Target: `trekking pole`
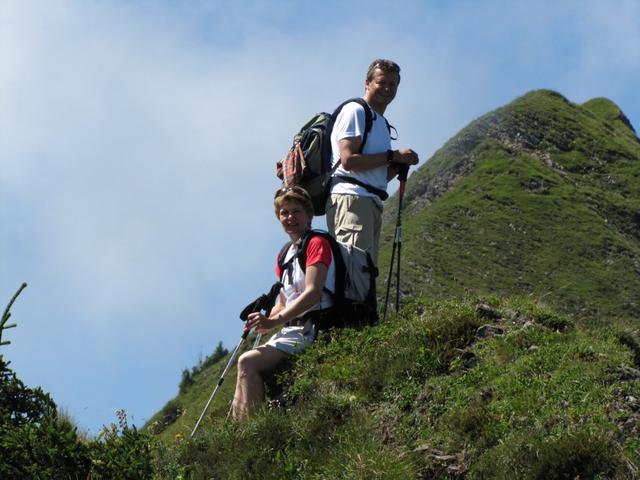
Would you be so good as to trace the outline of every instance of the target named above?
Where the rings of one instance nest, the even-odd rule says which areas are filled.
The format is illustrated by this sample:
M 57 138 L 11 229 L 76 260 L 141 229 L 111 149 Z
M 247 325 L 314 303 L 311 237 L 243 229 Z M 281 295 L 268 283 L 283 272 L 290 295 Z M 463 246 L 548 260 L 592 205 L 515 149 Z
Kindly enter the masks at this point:
M 268 294 L 263 294 L 244 308 L 240 315 L 240 320 L 247 321 L 249 313 L 257 312 L 265 310 L 267 317 L 274 305 L 282 285 L 277 281 L 271 288 Z M 235 348 L 220 377 L 201 414 L 190 435 L 190 439 L 193 438 L 209 407 L 215 395 L 222 384 L 228 371 L 234 363 L 239 351 L 249 334 L 251 330 L 244 330 L 240 340 Z M 254 348 L 262 335 L 258 334 L 252 348 Z
M 398 253 L 397 257 L 396 280 L 396 298 L 395 305 L 396 313 L 399 309 L 400 285 L 401 240 L 402 220 L 402 209 L 406 183 L 408 175 L 409 165 L 401 164 L 397 166 L 399 170 L 398 177 L 400 182 L 398 206 L 398 211 L 395 234 L 387 282 L 387 286 L 383 314 L 383 320 L 386 320 L 387 309 L 389 298 L 392 274 L 393 270 L 396 248 Z
M 220 387 L 223 383 L 227 372 L 235 360 L 238 352 L 244 342 L 249 334 L 249 330 L 245 330 L 239 342 L 235 348 L 221 375 L 200 416 L 193 429 L 189 438 L 193 438 L 211 403 L 215 395 Z

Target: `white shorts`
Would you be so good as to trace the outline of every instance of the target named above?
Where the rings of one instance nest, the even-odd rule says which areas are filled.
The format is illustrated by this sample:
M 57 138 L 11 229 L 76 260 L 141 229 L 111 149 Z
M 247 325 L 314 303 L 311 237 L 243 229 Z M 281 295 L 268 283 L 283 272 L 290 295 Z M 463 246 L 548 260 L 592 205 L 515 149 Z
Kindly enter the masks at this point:
M 269 345 L 287 354 L 296 354 L 301 352 L 310 346 L 316 338 L 317 333 L 317 329 L 311 322 L 307 322 L 304 326 L 297 326 L 283 327 L 280 331 L 273 335 L 265 345 Z

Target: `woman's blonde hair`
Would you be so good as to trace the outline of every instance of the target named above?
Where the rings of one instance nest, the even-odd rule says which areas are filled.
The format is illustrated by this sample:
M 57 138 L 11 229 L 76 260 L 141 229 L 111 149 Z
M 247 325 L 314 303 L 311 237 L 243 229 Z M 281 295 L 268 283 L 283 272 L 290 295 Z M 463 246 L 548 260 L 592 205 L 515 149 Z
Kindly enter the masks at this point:
M 274 197 L 274 207 L 276 216 L 279 217 L 279 212 L 285 202 L 290 201 L 294 201 L 300 204 L 311 219 L 314 213 L 312 202 L 306 190 L 301 187 L 295 186 L 290 187 L 284 187 L 277 190 Z

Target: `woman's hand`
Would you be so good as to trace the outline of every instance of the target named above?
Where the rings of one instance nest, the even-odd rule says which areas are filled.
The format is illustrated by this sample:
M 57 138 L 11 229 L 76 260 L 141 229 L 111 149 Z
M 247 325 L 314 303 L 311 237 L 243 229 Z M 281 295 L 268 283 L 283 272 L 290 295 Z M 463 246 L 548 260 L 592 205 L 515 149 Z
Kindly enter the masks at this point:
M 280 324 L 279 317 L 274 319 L 268 318 L 260 312 L 255 312 L 248 315 L 248 318 L 245 327 L 245 331 L 254 328 L 257 333 L 263 334 L 274 328 Z

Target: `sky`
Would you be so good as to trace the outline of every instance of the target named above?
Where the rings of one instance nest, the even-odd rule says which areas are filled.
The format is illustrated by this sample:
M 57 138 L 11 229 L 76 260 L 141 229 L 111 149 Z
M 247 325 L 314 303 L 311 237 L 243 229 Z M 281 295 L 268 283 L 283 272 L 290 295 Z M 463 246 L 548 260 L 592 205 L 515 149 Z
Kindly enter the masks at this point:
M 400 64 L 402 77 L 398 95 L 386 112 L 400 136 L 393 146 L 414 148 L 424 164 L 445 142 L 474 119 L 536 88 L 554 89 L 577 104 L 599 96 L 613 100 L 640 129 L 640 0 L 524 1 L 340 1 L 0 0 L 0 305 L 3 309 L 23 281 L 29 283 L 12 308 L 12 321 L 19 325 L 2 336 L 12 344 L 0 348 L 16 373 L 28 386 L 41 386 L 89 435 L 116 421 L 115 410 L 122 408 L 139 427 L 177 393 L 181 372 L 213 352 L 219 340 L 231 350 L 242 334 L 241 309 L 273 284 L 275 256 L 287 238 L 276 220 L 271 202 L 276 188 L 275 162 L 286 154 L 295 133 L 314 113 L 331 110 L 345 99 L 363 94 L 365 72 L 374 58 L 391 58 Z

